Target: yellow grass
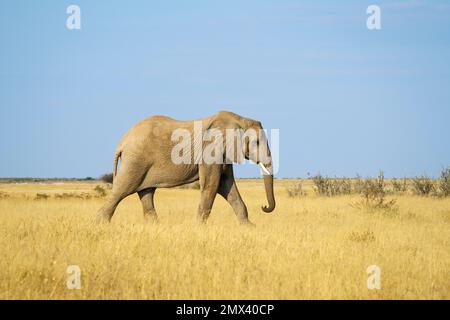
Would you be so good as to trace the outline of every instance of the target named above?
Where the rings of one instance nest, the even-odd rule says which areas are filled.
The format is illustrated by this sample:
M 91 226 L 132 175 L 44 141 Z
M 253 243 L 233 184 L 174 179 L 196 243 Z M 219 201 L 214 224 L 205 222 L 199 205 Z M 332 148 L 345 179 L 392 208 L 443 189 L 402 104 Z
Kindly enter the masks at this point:
M 241 180 L 239 186 L 255 228 L 240 227 L 228 203 L 217 197 L 208 225 L 198 226 L 196 220 L 196 212 L 199 196 L 199 190 L 158 189 L 155 198 L 160 221 L 156 224 L 146 224 L 143 219 L 139 200 L 134 194 L 121 203 L 110 225 L 98 225 L 91 223 L 96 211 L 105 202 L 102 198 L 34 200 L 36 193 L 94 193 L 93 189 L 98 183 L 64 183 L 0 184 L 0 191 L 6 192 L 9 197 L 0 199 L 0 299 L 276 299 L 425 299 L 450 299 L 450 199 L 425 198 L 409 195 L 397 196 L 398 212 L 367 212 L 351 207 L 350 203 L 357 200 L 359 196 L 317 197 L 311 192 L 305 197 L 293 199 L 288 197 L 284 185 L 290 181 L 276 181 L 277 208 L 274 214 L 261 214 L 260 206 L 266 203 L 261 181 Z M 68 265 L 79 265 L 81 269 L 81 290 L 69 290 L 66 285 Z M 381 290 L 367 289 L 367 267 L 374 264 L 381 268 Z

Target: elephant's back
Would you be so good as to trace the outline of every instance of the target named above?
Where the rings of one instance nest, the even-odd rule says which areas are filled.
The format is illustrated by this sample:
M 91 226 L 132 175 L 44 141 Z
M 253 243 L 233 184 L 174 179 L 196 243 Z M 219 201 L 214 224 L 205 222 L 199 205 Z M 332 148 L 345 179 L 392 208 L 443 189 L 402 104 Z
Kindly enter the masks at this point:
M 185 121 L 180 121 L 166 116 L 156 115 L 143 119 L 131 127 L 123 136 L 117 148 L 121 150 L 130 149 L 143 151 L 150 146 L 154 148 L 162 147 L 171 144 L 171 136 L 173 131 L 178 128 L 185 127 L 188 123 Z

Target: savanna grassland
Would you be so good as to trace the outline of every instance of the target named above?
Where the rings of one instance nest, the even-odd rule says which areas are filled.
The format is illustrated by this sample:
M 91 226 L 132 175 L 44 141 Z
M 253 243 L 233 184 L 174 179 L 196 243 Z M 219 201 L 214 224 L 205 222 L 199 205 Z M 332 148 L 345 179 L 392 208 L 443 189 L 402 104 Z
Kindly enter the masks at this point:
M 277 207 L 273 214 L 263 214 L 259 207 L 265 203 L 263 184 L 260 180 L 239 180 L 238 185 L 249 210 L 250 220 L 256 224 L 255 228 L 239 226 L 232 210 L 222 198 L 217 197 L 211 216 L 206 225 L 198 225 L 196 218 L 200 190 L 184 189 L 158 189 L 154 198 L 160 221 L 156 224 L 144 221 L 139 198 L 134 194 L 123 201 L 109 225 L 98 225 L 93 222 L 96 212 L 106 200 L 99 185 L 109 192 L 106 184 L 96 182 L 0 183 L 0 299 L 313 299 L 450 299 L 450 198 L 412 195 L 408 192 L 387 195 L 387 199 L 396 198 L 395 205 L 389 208 L 373 209 L 356 205 L 361 198 L 359 194 L 338 195 L 330 197 L 317 195 L 312 189 L 311 181 L 303 181 L 302 195 L 288 196 L 288 189 L 294 180 L 276 180 L 275 185 Z M 367 268 L 370 264 L 381 267 L 381 290 L 367 289 Z M 81 270 L 81 289 L 69 290 L 66 285 L 68 265 L 78 265 Z

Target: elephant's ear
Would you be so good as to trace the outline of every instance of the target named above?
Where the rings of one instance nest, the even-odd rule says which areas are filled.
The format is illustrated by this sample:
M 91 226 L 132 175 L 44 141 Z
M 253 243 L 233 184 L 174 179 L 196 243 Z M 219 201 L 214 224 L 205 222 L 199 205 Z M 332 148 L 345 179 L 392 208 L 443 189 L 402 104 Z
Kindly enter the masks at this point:
M 231 146 L 226 144 L 226 139 L 229 139 L 227 130 L 237 130 L 233 133 L 238 135 L 237 138 L 238 140 L 242 134 L 242 130 L 247 126 L 246 119 L 238 115 L 231 112 L 226 111 L 222 111 L 210 117 L 209 121 L 204 128 L 206 130 L 212 130 L 210 129 L 220 130 L 223 138 L 222 141 L 223 144 L 222 149 L 224 152 L 224 161 L 239 162 L 234 157 L 230 158 L 226 158 L 229 152 L 228 148 Z M 241 149 L 234 149 L 231 154 L 235 156 L 242 153 Z M 233 143 L 234 148 L 238 148 L 239 144 L 237 143 Z M 206 146 L 209 142 L 205 142 L 203 148 L 205 151 Z M 241 159 L 244 160 L 244 158 Z

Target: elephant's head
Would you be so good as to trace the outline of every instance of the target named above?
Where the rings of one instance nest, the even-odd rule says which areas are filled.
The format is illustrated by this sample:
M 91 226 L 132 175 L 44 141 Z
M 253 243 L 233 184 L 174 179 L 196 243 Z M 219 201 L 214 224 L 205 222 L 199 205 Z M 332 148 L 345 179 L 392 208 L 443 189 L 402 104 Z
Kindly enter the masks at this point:
M 214 127 L 221 128 L 223 132 L 229 129 L 233 129 L 239 131 L 237 142 L 233 147 L 232 157 L 231 161 L 236 162 L 241 162 L 243 157 L 254 162 L 260 166 L 262 170 L 268 206 L 263 206 L 262 210 L 268 214 L 274 210 L 276 205 L 273 187 L 273 167 L 271 153 L 266 135 L 260 122 L 252 119 L 246 118 L 230 112 L 220 112 L 213 118 Z M 228 160 L 230 158 L 227 153 Z

